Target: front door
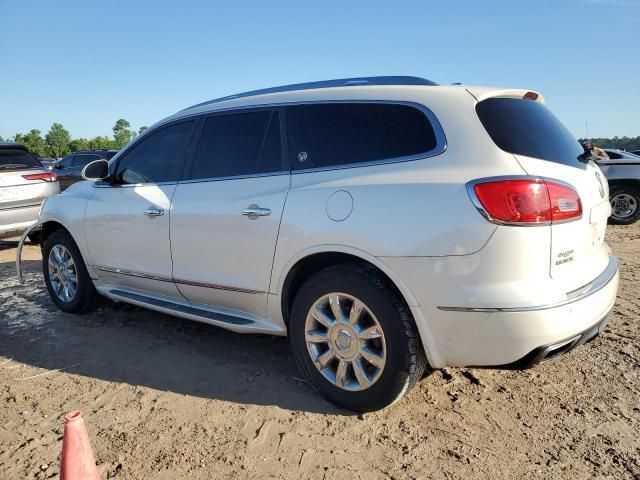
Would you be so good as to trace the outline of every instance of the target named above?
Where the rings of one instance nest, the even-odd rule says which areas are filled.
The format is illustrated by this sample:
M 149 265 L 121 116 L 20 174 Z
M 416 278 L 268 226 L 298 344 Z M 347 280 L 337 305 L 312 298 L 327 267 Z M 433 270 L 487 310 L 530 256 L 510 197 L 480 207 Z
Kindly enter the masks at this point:
M 169 237 L 169 229 L 173 196 L 184 166 L 189 142 L 196 121 L 190 120 L 170 125 L 148 133 L 119 158 L 109 181 L 96 183 L 93 195 L 88 202 L 85 218 L 88 249 L 100 280 L 109 285 L 124 287 L 155 294 L 181 298 L 172 280 L 172 267 Z
M 212 115 L 205 119 L 187 180 L 179 184 L 174 195 L 171 219 L 171 238 L 174 280 L 181 293 L 191 301 L 260 316 L 265 316 L 271 271 L 280 222 L 291 178 L 282 154 L 280 116 L 278 110 L 256 110 Z

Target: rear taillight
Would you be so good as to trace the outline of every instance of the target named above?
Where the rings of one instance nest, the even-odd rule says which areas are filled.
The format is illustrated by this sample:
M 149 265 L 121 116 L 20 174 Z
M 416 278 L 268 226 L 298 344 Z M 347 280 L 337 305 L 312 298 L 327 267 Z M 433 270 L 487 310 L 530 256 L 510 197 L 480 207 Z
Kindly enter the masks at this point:
M 495 223 L 514 225 L 535 225 L 546 224 L 580 218 L 582 214 L 581 202 L 578 194 L 574 189 L 566 185 L 538 178 L 524 178 L 522 179 L 510 179 L 472 183 L 470 193 L 475 196 L 487 218 Z
M 52 172 L 46 172 L 48 173 L 43 173 L 24 175 L 22 176 L 27 180 L 42 180 L 48 182 L 54 182 L 58 179 L 56 173 Z

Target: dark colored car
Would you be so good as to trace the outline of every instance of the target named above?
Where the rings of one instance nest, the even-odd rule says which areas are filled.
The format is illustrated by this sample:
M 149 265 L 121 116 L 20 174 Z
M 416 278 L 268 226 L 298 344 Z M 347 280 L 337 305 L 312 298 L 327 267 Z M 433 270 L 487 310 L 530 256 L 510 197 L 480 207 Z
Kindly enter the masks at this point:
M 119 151 L 115 150 L 100 149 L 102 150 L 78 151 L 63 158 L 54 166 L 57 172 L 61 190 L 64 190 L 74 183 L 78 181 L 82 180 L 81 174 L 83 167 L 94 160 L 103 159 L 109 160 Z

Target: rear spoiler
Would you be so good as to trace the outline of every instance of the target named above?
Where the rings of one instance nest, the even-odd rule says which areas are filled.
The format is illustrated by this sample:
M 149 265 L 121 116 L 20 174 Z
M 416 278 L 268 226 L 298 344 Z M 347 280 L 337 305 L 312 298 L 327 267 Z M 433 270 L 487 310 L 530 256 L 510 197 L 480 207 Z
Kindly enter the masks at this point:
M 533 100 L 543 104 L 545 103 L 544 97 L 539 92 L 523 89 L 498 89 L 491 87 L 470 86 L 465 88 L 471 96 L 472 95 L 478 103 L 489 98 L 516 98 Z

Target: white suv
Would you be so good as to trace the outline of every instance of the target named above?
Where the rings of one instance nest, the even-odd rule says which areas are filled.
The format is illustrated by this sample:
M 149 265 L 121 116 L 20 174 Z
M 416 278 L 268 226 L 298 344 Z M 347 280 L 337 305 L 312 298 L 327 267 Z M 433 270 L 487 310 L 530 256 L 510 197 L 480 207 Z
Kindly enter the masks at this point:
M 97 181 L 78 183 L 46 202 L 40 216 L 45 283 L 54 303 L 65 312 L 82 313 L 94 305 L 95 294 L 244 333 L 288 334 L 295 359 L 312 385 L 333 402 L 357 411 L 379 410 L 397 400 L 430 369 L 451 366 L 518 368 L 531 366 L 594 338 L 604 327 L 614 304 L 618 283 L 617 261 L 603 241 L 610 208 L 606 183 L 597 166 L 583 155 L 579 144 L 545 106 L 541 95 L 527 90 L 438 85 L 415 77 L 385 77 L 318 82 L 245 93 L 195 105 L 157 123 L 110 161 L 99 160 L 86 166 L 83 177 Z

